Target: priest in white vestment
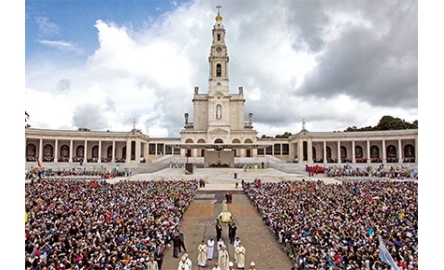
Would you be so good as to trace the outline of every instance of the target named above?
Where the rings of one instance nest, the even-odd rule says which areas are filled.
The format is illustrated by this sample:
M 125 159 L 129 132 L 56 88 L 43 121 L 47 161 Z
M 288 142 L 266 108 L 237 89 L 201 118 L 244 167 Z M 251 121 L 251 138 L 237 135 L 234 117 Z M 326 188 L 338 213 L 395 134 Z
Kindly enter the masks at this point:
M 208 260 L 212 260 L 214 251 L 214 245 L 215 243 L 212 237 L 209 240 L 208 238 L 207 245 L 207 258 Z
M 199 266 L 205 267 L 207 258 L 207 247 L 204 241 L 203 239 L 198 247 L 198 253 L 197 262 Z
M 237 268 L 240 269 L 244 269 L 245 267 L 245 258 L 246 252 L 245 247 L 241 244 L 243 243 L 239 242 L 235 250 L 235 252 L 237 256 Z

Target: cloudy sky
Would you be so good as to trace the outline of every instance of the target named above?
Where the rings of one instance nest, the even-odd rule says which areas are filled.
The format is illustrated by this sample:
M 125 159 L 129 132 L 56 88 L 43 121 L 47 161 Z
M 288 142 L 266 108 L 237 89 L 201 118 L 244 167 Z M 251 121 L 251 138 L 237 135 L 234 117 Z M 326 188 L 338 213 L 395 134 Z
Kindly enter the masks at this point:
M 390 115 L 411 122 L 418 119 L 418 2 L 413 0 L 391 1 L 346 1 L 236 0 L 153 1 L 149 0 L 127 1 L 74 0 L 56 1 L 26 0 L 25 5 L 25 108 L 31 116 L 30 123 L 34 128 L 75 129 L 82 127 L 98 130 L 126 131 L 132 128 L 134 118 L 138 129 L 153 137 L 178 137 L 184 123 L 184 112 L 190 113 L 190 123 L 193 118 L 192 100 L 195 86 L 199 87 L 201 92 L 207 92 L 209 67 L 208 60 L 212 38 L 211 33 L 217 11 L 216 6 L 220 4 L 226 32 L 226 42 L 230 59 L 229 65 L 230 93 L 237 93 L 238 86 L 243 86 L 246 99 L 245 108 L 246 123 L 249 112 L 254 114 L 253 124 L 260 136 L 299 132 L 304 118 L 308 131 L 326 131 L 343 130 L 351 126 L 363 127 L 376 125 L 383 115 Z

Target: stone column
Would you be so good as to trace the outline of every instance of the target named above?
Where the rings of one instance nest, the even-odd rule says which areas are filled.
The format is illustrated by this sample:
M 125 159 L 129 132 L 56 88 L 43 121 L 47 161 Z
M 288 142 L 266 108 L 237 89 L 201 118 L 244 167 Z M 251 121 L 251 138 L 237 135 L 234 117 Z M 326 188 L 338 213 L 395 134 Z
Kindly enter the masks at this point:
M 148 142 L 146 143 L 144 143 L 143 151 L 143 155 L 145 159 L 146 160 L 147 160 L 148 154 Z M 174 148 L 172 148 L 172 154 L 174 154 Z
M 73 149 L 74 151 L 73 146 L 73 140 L 70 140 L 69 156 L 69 162 L 73 162 Z
M 325 139 L 323 142 L 323 163 L 326 164 L 327 162 L 327 147 Z
M 419 139 L 415 138 L 415 161 L 418 165 L 418 140 Z
M 39 153 L 38 158 L 42 163 L 43 151 L 43 139 L 39 139 Z
M 115 157 L 116 147 L 115 149 L 116 143 L 114 139 L 112 142 L 112 160 L 110 161 L 114 163 L 115 161 Z
M 398 139 L 398 162 L 401 163 L 402 161 L 403 156 L 402 155 L 403 151 L 402 150 L 402 146 L 401 139 Z
M 302 139 L 299 139 L 298 142 L 298 159 L 299 163 L 302 163 L 304 161 L 303 158 L 303 144 Z
M 337 158 L 338 162 L 336 163 L 342 163 L 341 160 L 341 155 L 340 148 L 341 144 L 340 146 L 340 141 L 337 141 Z
M 102 151 L 102 142 L 99 138 L 98 145 L 98 163 L 101 163 Z
M 55 139 L 54 155 L 54 162 L 58 162 L 58 141 L 59 140 Z
M 289 143 L 289 156 L 291 160 L 292 164 L 293 163 L 295 158 L 294 151 L 294 144 L 290 142 Z
M 382 160 L 383 162 L 387 162 L 386 151 L 385 140 L 382 140 Z
M 312 144 L 312 140 L 310 137 L 307 141 L 307 160 L 309 163 L 313 163 L 313 159 Z
M 370 146 L 370 142 L 371 141 L 367 140 L 367 163 L 371 163 L 371 159 Z
M 87 140 L 85 140 L 84 145 L 84 158 L 83 163 L 87 163 L 88 162 L 87 158 L 88 160 L 88 153 L 87 144 Z
M 352 144 L 352 163 L 356 163 L 355 150 L 355 142 L 353 139 Z
M 127 139 L 126 148 L 126 158 L 125 163 L 130 163 L 131 161 L 131 140 L 129 139 Z
M 135 161 L 139 163 L 140 163 L 141 151 L 141 143 L 139 139 L 136 139 L 135 142 Z

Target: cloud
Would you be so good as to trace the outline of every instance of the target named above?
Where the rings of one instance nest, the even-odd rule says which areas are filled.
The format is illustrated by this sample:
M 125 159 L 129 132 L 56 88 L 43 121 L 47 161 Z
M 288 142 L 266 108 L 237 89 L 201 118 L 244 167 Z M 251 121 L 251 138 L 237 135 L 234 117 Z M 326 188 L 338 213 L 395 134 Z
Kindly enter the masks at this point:
M 38 16 L 40 17 L 36 17 L 35 19 L 38 25 L 39 31 L 39 36 L 44 37 L 49 36 L 56 35 L 60 33 L 60 27 L 56 24 L 52 22 L 50 22 L 48 18 Z
M 57 84 L 57 89 L 61 91 L 69 91 L 70 89 L 70 83 L 69 79 L 61 79 Z
M 78 50 L 78 49 L 74 43 L 64 41 L 58 40 L 60 41 L 42 40 L 38 40 L 39 43 L 45 45 L 61 50 L 70 50 L 68 51 Z
M 228 2 L 222 6 L 221 13 L 225 27 L 229 58 L 230 93 L 237 93 L 239 86 L 243 86 L 246 99 L 244 120 L 248 121 L 248 113 L 254 113 L 253 125 L 260 134 L 274 135 L 286 132 L 297 133 L 301 128 L 302 118 L 307 120 L 306 128 L 311 131 L 324 131 L 343 130 L 350 126 L 375 126 L 383 115 L 389 115 L 410 121 L 418 118 L 418 56 L 417 1 L 365 1 L 347 2 L 325 1 L 276 1 L 272 4 L 266 1 L 236 1 L 236 5 Z M 94 26 L 97 31 L 97 46 L 84 62 L 66 57 L 60 60 L 56 57 L 33 63 L 27 63 L 26 77 L 27 97 L 41 103 L 43 98 L 52 102 L 62 102 L 64 114 L 49 115 L 45 112 L 37 113 L 41 125 L 52 128 L 84 126 L 93 129 L 122 131 L 131 129 L 135 118 L 137 127 L 153 137 L 161 136 L 179 137 L 184 122 L 183 114 L 188 111 L 191 123 L 194 118 L 192 104 L 194 86 L 199 86 L 199 93 L 207 93 L 209 72 L 208 58 L 212 41 L 211 32 L 217 10 L 209 0 L 182 4 L 156 18 L 151 17 L 139 27 L 124 26 L 98 17 Z M 32 106 L 37 110 L 47 110 Z

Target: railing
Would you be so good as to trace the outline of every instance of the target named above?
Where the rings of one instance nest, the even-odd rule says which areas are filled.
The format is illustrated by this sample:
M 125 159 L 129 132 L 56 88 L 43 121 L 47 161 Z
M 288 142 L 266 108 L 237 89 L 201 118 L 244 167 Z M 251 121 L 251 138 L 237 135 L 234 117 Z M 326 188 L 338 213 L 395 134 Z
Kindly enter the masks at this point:
M 45 155 L 42 159 L 42 162 L 54 162 L 54 157 L 46 156 Z
M 31 162 L 37 162 L 38 158 L 37 156 L 26 156 L 26 161 Z
M 58 157 L 58 162 L 69 162 L 69 158 L 67 157 Z

